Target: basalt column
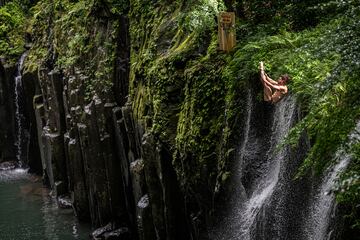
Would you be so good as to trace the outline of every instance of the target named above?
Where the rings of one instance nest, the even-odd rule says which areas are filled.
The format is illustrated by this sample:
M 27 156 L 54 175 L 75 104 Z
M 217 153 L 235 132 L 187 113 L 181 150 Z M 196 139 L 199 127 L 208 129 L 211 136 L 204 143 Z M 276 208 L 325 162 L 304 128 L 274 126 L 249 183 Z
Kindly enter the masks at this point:
M 42 174 L 42 168 L 41 155 L 39 149 L 40 146 L 37 131 L 38 131 L 36 117 L 36 110 L 33 105 L 37 105 L 32 101 L 39 101 L 39 103 L 42 103 L 42 97 L 38 98 L 34 96 L 41 96 L 41 92 L 39 82 L 37 77 L 38 76 L 24 71 L 23 75 L 22 80 L 24 95 L 24 109 L 25 119 L 29 120 L 27 121 L 25 126 L 29 133 L 26 149 L 27 154 L 26 158 L 27 162 L 26 163 L 30 169 L 30 171 L 38 174 Z M 46 124 L 41 124 L 42 127 Z
M 14 81 L 15 67 L 5 64 L 5 59 L 1 59 L 0 66 L 0 162 L 2 161 L 15 160 L 15 135 L 14 128 L 15 130 L 14 107 L 14 96 L 13 92 L 14 86 Z
M 37 97 L 38 101 L 34 101 L 34 107 L 36 111 L 38 127 L 38 131 L 42 126 L 41 136 L 42 140 L 38 142 L 41 143 L 40 149 L 42 158 L 42 163 L 44 171 L 45 177 L 52 189 L 56 190 L 57 196 L 67 192 L 67 179 L 63 136 L 65 129 L 63 102 L 62 96 L 63 84 L 63 79 L 61 73 L 56 71 L 49 71 L 46 69 L 41 69 L 39 72 L 39 77 L 43 101 L 39 100 L 42 98 Z
M 146 134 L 143 139 L 142 148 L 142 152 L 144 160 L 145 174 L 150 200 L 154 225 L 158 239 L 176 240 L 191 239 L 190 233 L 187 222 L 185 213 L 184 200 L 177 181 L 176 174 L 172 166 L 172 156 L 166 147 L 153 137 L 155 136 L 151 134 Z
M 64 135 L 65 150 L 68 180 L 69 182 L 69 192 L 71 196 L 73 207 L 78 218 L 82 220 L 86 220 L 90 218 L 89 200 L 88 193 L 88 187 L 85 174 L 84 160 L 80 143 L 80 138 L 78 124 L 83 113 L 82 107 L 84 104 L 84 89 L 83 82 L 87 77 L 78 72 L 71 76 L 64 78 L 64 88 L 63 92 L 64 108 L 66 119 L 66 125 L 67 131 Z

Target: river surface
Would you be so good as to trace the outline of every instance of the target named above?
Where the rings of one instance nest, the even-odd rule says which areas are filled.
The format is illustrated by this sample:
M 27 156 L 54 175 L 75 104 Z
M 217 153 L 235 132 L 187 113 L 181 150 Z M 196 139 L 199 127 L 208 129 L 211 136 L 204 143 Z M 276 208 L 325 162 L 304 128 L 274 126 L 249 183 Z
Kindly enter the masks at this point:
M 0 240 L 28 240 L 32 239 L 41 240 L 61 240 L 84 239 L 89 239 L 90 226 L 86 224 L 79 224 L 74 215 L 72 209 L 59 209 L 53 199 L 49 197 L 49 191 L 42 187 L 42 183 L 37 178 L 26 173 L 27 170 L 19 169 L 8 171 L 0 171 Z

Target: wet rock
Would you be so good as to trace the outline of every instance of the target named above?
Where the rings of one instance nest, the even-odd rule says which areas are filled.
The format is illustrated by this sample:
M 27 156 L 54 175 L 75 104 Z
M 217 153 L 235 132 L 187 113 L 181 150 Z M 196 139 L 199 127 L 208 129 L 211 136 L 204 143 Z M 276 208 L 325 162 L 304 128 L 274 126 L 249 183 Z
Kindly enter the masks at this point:
M 39 80 L 41 92 L 41 96 L 35 96 L 33 103 L 35 111 L 35 116 L 38 133 L 38 140 L 40 148 L 40 153 L 42 160 L 42 164 L 44 171 L 44 178 L 55 192 L 59 195 L 64 194 L 67 190 L 67 171 L 65 157 L 64 139 L 63 134 L 65 130 L 65 121 L 63 97 L 63 78 L 61 73 L 54 70 L 49 72 L 47 68 L 39 69 Z M 59 181 L 63 182 L 63 187 L 61 189 L 56 189 L 55 183 Z
M 129 162 L 132 162 L 141 157 L 141 144 L 140 135 L 142 135 L 138 130 L 135 125 L 134 120 L 132 113 L 131 103 L 129 102 L 123 107 L 122 108 L 122 114 L 126 131 L 129 146 L 128 147 L 128 156 Z
M 132 240 L 130 232 L 128 228 L 124 227 L 114 229 L 114 226 L 110 223 L 105 226 L 97 229 L 90 234 L 91 239 L 96 240 Z
M 86 82 L 88 78 L 88 76 L 86 76 L 80 73 L 81 74 L 76 74 L 76 76 L 70 76 L 67 81 L 67 85 L 66 86 L 67 90 L 66 95 L 67 93 L 67 106 L 70 108 L 76 106 L 84 106 L 85 104 L 85 99 L 84 101 L 85 93 L 85 89 L 84 82 Z
M 138 159 L 130 164 L 130 169 L 132 184 L 132 189 L 134 197 L 134 198 L 136 204 L 144 194 L 145 192 L 145 184 L 144 168 L 144 164 L 142 159 Z
M 143 138 L 142 150 L 142 154 L 144 162 L 145 175 L 152 213 L 153 220 L 156 233 L 159 239 L 169 239 L 176 240 L 191 239 L 190 233 L 187 221 L 184 204 L 184 200 L 181 194 L 175 171 L 172 166 L 172 156 L 163 146 L 159 141 L 155 140 L 153 134 L 145 134 Z
M 113 110 L 113 120 L 115 128 L 115 136 L 117 148 L 117 152 L 119 160 L 120 160 L 121 166 L 122 177 L 124 181 L 124 183 L 127 188 L 130 187 L 130 178 L 129 165 L 128 154 L 127 154 L 129 147 L 123 116 L 122 118 L 122 112 L 120 107 L 115 107 Z
M 44 141 L 43 134 L 43 127 L 44 129 L 46 123 L 45 116 L 45 111 L 44 106 L 43 99 L 42 95 L 35 95 L 33 99 L 33 104 L 35 115 L 35 121 L 37 129 L 37 137 L 40 154 L 42 165 L 42 170 L 45 171 L 46 167 L 45 151 L 44 147 L 45 145 L 43 141 Z
M 139 201 L 137 205 L 138 208 L 143 209 L 147 208 L 149 205 L 149 198 L 147 194 L 143 196 Z
M 57 198 L 57 202 L 59 207 L 62 208 L 67 209 L 72 208 L 72 202 L 69 196 L 63 195 L 58 197 Z
M 142 240 L 152 239 L 156 239 L 156 235 L 152 218 L 151 208 L 148 195 L 146 194 L 141 198 L 137 204 L 137 223 L 139 239 Z
M 128 228 L 124 227 L 117 229 L 113 231 L 105 233 L 104 235 L 104 239 L 107 240 L 132 240 L 130 232 Z
M 85 220 L 90 220 L 89 198 L 93 195 L 89 195 L 88 180 L 81 142 L 80 133 L 79 129 L 87 129 L 86 125 L 82 123 L 84 120 L 84 103 L 85 93 L 84 82 L 89 78 L 81 73 L 83 72 L 73 69 L 70 74 L 63 78 L 64 81 L 64 85 L 62 94 L 65 119 L 66 132 L 64 134 L 64 143 L 68 181 L 69 191 L 76 216 L 80 219 Z
M 95 98 L 90 104 L 85 107 L 85 113 L 84 124 L 77 124 L 84 165 L 84 170 L 86 178 L 86 184 L 88 188 L 89 204 L 91 219 L 94 226 L 99 226 L 103 225 L 107 222 L 109 222 L 112 216 L 111 201 L 111 196 L 107 173 L 107 163 L 112 156 L 109 150 L 110 145 L 109 135 L 106 131 L 105 124 L 106 126 L 103 107 L 100 99 Z
M 105 129 L 104 131 L 108 134 L 104 138 L 103 145 L 103 149 L 106 168 L 108 181 L 109 181 L 109 190 L 111 198 L 111 205 L 113 218 L 117 219 L 123 224 L 127 224 L 129 221 L 129 209 L 127 209 L 125 188 L 122 176 L 121 157 L 118 155 L 115 125 L 113 119 L 113 109 L 117 107 L 117 103 L 113 102 L 104 104 L 104 109 L 103 107 L 105 122 Z
M 14 104 L 14 84 L 13 77 L 16 70 L 15 66 L 11 66 L 6 64 L 5 59 L 1 58 L 0 61 L 0 158 L 4 161 L 10 160 L 16 158 L 15 150 L 15 146 L 14 144 L 16 139 L 15 136 L 15 121 L 14 117 L 15 113 Z
M 117 152 L 116 152 L 118 160 L 120 164 L 121 179 L 123 187 L 122 189 L 124 197 L 125 206 L 127 210 L 128 218 L 131 226 L 136 226 L 135 209 L 135 202 L 132 189 L 130 170 L 130 163 L 128 158 L 129 148 L 129 143 L 128 136 L 126 131 L 124 119 L 122 114 L 122 110 L 119 106 L 112 109 L 114 131 L 115 137 L 114 135 L 116 147 Z
M 146 192 L 146 185 L 144 171 L 144 161 L 141 159 L 135 161 L 130 164 L 131 179 L 132 185 L 132 192 L 136 205 L 136 211 L 137 229 L 140 239 L 156 239 L 156 234 L 155 234 L 150 205 L 149 204 L 149 198 Z
M 114 73 L 113 82 L 116 101 L 119 106 L 123 106 L 127 100 L 127 97 L 129 92 L 129 88 L 130 56 L 130 38 L 128 29 L 129 27 L 129 20 L 127 16 L 119 16 L 119 27 L 116 38 L 115 66 Z
M 112 230 L 112 225 L 113 224 L 109 223 L 108 224 L 102 227 L 98 228 L 91 233 L 90 235 L 91 239 L 102 239 L 101 237 L 104 233 L 109 232 Z
M 61 196 L 61 195 L 66 193 L 67 191 L 67 187 L 63 181 L 58 181 L 56 182 L 55 182 L 53 191 L 54 190 L 56 194 L 56 196 Z
M 47 88 L 47 101 L 49 105 L 48 111 L 49 113 L 48 117 L 49 125 L 51 132 L 57 132 L 61 133 L 64 132 L 65 126 L 65 122 L 63 98 L 63 78 L 61 74 L 57 71 L 54 70 L 48 73 L 48 81 L 46 81 L 48 85 Z
M 155 230 L 159 240 L 166 239 L 166 226 L 164 212 L 163 190 L 161 184 L 159 176 L 160 172 L 158 172 L 159 168 L 159 156 L 155 150 L 156 143 L 152 135 L 146 134 L 143 139 L 144 139 L 142 147 L 144 160 L 145 170 L 145 175 L 148 189 L 151 200 L 151 207 Z
M 44 145 L 44 149 L 43 147 L 45 162 L 44 161 L 45 169 L 45 173 L 49 181 L 50 186 L 52 189 L 56 189 L 55 183 L 58 181 L 63 181 L 65 186 L 67 185 L 66 167 L 64 149 L 63 136 L 59 134 L 53 133 L 49 133 L 46 127 L 43 130 L 43 134 L 42 138 Z M 65 187 L 60 191 L 55 192 L 60 195 L 66 193 Z
M 14 169 L 18 167 L 18 163 L 15 161 L 8 161 L 0 163 L 0 171 L 10 170 Z
M 84 169 L 84 164 L 79 141 L 77 129 L 73 127 L 69 131 L 65 136 L 65 143 L 66 151 L 67 167 L 68 171 L 67 171 L 69 182 L 69 189 L 71 196 L 73 206 L 76 214 L 78 218 L 84 220 L 90 218 L 89 207 L 88 192 L 86 184 L 86 179 Z
M 40 88 L 38 78 L 36 72 L 23 72 L 22 78 L 23 86 L 23 94 L 24 92 L 23 101 L 23 114 L 25 117 L 23 126 L 26 130 L 28 132 L 28 136 L 24 135 L 25 142 L 23 148 L 27 150 L 24 151 L 25 163 L 30 169 L 30 173 L 42 174 L 42 167 L 37 130 L 36 119 L 34 108 L 33 100 L 36 95 L 40 92 Z

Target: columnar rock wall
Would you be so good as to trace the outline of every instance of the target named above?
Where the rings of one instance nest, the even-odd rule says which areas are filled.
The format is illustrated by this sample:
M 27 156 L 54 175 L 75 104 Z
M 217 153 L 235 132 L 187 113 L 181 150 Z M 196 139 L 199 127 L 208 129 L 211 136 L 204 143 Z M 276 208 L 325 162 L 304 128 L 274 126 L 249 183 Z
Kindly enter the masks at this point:
M 7 65 L 4 59 L 1 59 L 0 66 L 0 161 L 16 160 L 15 147 L 15 143 L 16 139 L 15 135 L 14 104 L 14 81 L 15 67 Z
M 75 214 L 82 220 L 91 220 L 93 227 L 102 227 L 93 233 L 93 237 L 117 234 L 135 239 L 191 239 L 184 203 L 184 197 L 181 192 L 175 171 L 172 166 L 172 154 L 150 130 L 148 124 L 140 124 L 134 117 L 131 99 L 128 99 L 130 59 L 128 29 L 128 18 L 120 17 L 120 26 L 112 43 L 116 45 L 115 52 L 115 60 L 111 70 L 112 92 L 106 96 L 102 95 L 100 87 L 89 94 L 89 83 L 95 81 L 85 66 L 69 66 L 63 69 L 55 68 L 53 64 L 44 63 L 33 69 L 27 69 L 25 76 L 29 86 L 25 98 L 31 98 L 31 113 L 34 117 L 30 119 L 36 135 L 36 147 L 39 151 L 39 160 L 44 181 L 52 190 L 53 195 L 62 203 L 62 199 L 70 198 Z M 108 42 L 109 30 L 100 26 L 98 30 Z M 31 82 L 35 88 L 30 88 Z
M 132 113 L 131 102 L 119 107 L 115 102 L 105 103 L 95 95 L 89 104 L 85 104 L 83 92 L 85 76 L 79 71 L 75 71 L 69 76 L 64 76 L 61 72 L 40 70 L 37 77 L 41 87 L 41 94 L 34 96 L 33 102 L 36 119 L 38 142 L 40 149 L 44 178 L 58 198 L 69 193 L 77 216 L 81 219 L 91 219 L 94 226 L 103 226 L 112 221 L 115 227 L 126 226 L 136 237 L 138 232 L 140 239 L 167 239 L 183 239 L 184 234 L 189 234 L 182 196 L 179 189 L 174 170 L 171 165 L 172 156 L 154 136 L 148 133 L 143 137 L 144 129 L 135 123 Z
M 216 25 L 215 17 L 221 7 L 216 1 L 198 2 L 193 6 L 185 1 L 115 1 L 57 1 L 52 5 L 45 1 L 38 1 L 34 9 L 39 12 L 31 21 L 31 37 L 24 72 L 26 107 L 28 111 L 29 129 L 32 137 L 29 144 L 34 165 L 43 176 L 44 181 L 63 205 L 63 199 L 70 198 L 76 214 L 82 220 L 91 220 L 94 227 L 102 227 L 93 236 L 103 236 L 115 229 L 120 230 L 116 232 L 136 239 L 196 239 L 199 235 L 200 227 L 210 216 L 216 194 L 227 177 L 227 159 L 231 157 L 230 126 L 237 116 L 233 108 L 241 108 L 241 101 L 237 101 L 239 81 L 228 87 L 221 76 L 227 58 L 217 52 Z M 187 16 L 204 16 L 193 22 L 185 23 Z
M 236 94 L 229 91 L 228 97 L 225 83 L 220 76 L 225 63 L 225 57 L 216 51 L 217 41 L 211 30 L 216 29 L 214 18 L 219 10 L 218 3 L 198 3 L 193 8 L 179 2 L 172 3 L 145 1 L 125 1 L 122 7 L 111 1 L 98 2 L 88 5 L 81 1 L 75 5 L 59 2 L 59 7 L 73 13 L 66 16 L 56 8 L 47 8 L 46 2 L 38 2 L 44 9 L 42 17 L 34 20 L 33 46 L 29 51 L 26 69 L 31 72 L 38 83 L 40 91 L 35 94 L 34 102 L 35 120 L 44 178 L 58 196 L 70 195 L 77 216 L 82 219 L 91 219 L 94 226 L 106 226 L 93 234 L 103 235 L 111 229 L 126 227 L 134 239 L 196 239 L 201 225 L 209 217 L 215 196 L 222 181 L 226 180 L 226 160 L 230 155 L 230 132 L 225 130 L 229 123 L 225 113 L 233 111 L 233 104 L 225 105 L 225 98 L 235 98 Z M 190 16 L 200 11 L 204 18 L 195 26 L 181 25 L 183 17 L 182 11 Z M 43 18 L 48 21 L 47 28 L 42 28 Z

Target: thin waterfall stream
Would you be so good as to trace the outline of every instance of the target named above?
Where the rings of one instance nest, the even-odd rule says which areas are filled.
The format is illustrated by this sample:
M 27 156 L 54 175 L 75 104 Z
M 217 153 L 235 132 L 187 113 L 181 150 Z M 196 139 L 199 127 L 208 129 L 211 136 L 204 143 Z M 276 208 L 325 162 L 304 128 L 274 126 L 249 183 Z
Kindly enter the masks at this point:
M 337 159 L 337 163 L 333 166 L 328 167 L 327 171 L 323 174 L 320 185 L 317 188 L 314 196 L 313 197 L 313 201 L 310 206 L 309 215 L 305 224 L 304 228 L 306 239 L 310 240 L 314 239 L 318 239 L 323 240 L 332 239 L 333 232 L 329 229 L 333 216 L 336 206 L 335 195 L 332 191 L 335 183 L 339 176 L 348 166 L 351 160 L 350 154 L 346 152 L 342 149 L 337 151 L 335 158 Z M 360 120 L 356 126 L 354 130 L 349 137 L 349 142 L 351 143 L 360 141 Z
M 23 165 L 22 156 L 22 145 L 23 125 L 22 123 L 23 119 L 23 115 L 21 112 L 21 94 L 23 90 L 22 87 L 22 70 L 25 59 L 27 55 L 26 51 L 25 53 L 23 53 L 20 59 L 17 64 L 17 70 L 15 78 L 14 91 L 15 100 L 14 98 L 15 105 L 15 109 L 16 133 L 16 140 L 15 144 L 16 148 L 16 159 L 20 167 Z
M 338 174 L 342 172 L 346 168 L 350 161 L 350 156 L 340 151 L 336 154 L 339 161 L 335 166 L 329 168 L 327 172 L 322 180 L 321 184 L 314 197 L 314 201 L 312 203 L 310 207 L 310 216 L 309 216 L 305 226 L 306 235 L 308 240 L 316 239 L 323 240 L 327 240 L 331 233 L 328 230 L 329 224 L 331 220 L 331 215 L 334 210 L 335 204 L 335 198 L 333 193 L 331 192 Z

